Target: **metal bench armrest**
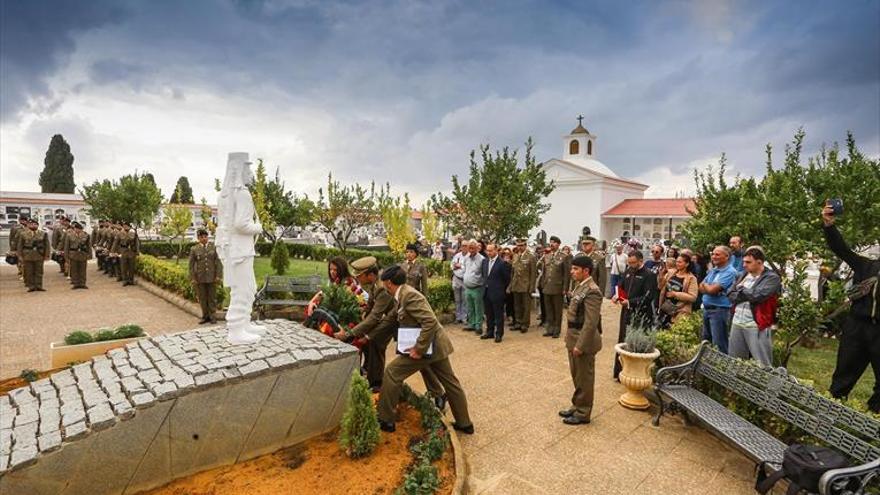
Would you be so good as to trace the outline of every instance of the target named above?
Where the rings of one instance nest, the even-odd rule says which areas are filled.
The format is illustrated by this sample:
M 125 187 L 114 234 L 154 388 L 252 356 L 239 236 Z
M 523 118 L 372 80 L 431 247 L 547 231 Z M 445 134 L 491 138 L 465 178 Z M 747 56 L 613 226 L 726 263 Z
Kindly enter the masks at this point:
M 821 495 L 851 494 L 856 495 L 864 493 L 864 489 L 871 480 L 876 479 L 880 476 L 880 457 L 871 462 L 862 465 L 830 470 L 825 472 L 821 477 L 819 481 L 819 491 Z M 849 484 L 854 478 L 858 479 L 860 484 L 859 488 L 854 491 L 847 490 Z
M 681 384 L 692 385 L 693 383 L 696 367 L 705 350 L 710 345 L 708 341 L 703 341 L 700 346 L 696 355 L 690 360 L 682 364 L 661 368 L 657 373 L 655 379 L 655 389 L 660 389 L 664 385 L 679 385 Z

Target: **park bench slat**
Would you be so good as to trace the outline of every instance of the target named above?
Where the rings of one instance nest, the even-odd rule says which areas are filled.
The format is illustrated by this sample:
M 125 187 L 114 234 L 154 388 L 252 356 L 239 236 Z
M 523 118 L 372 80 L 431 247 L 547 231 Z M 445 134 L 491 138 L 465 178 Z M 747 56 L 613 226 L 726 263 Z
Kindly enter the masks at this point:
M 313 294 L 320 290 L 321 284 L 321 279 L 319 275 L 314 275 L 306 277 L 295 277 L 268 275 L 255 298 L 254 305 L 257 309 L 260 318 L 265 317 L 265 307 L 272 306 L 306 306 Z M 289 293 L 296 295 L 305 295 L 306 299 L 283 298 L 270 298 L 273 294 L 277 295 Z

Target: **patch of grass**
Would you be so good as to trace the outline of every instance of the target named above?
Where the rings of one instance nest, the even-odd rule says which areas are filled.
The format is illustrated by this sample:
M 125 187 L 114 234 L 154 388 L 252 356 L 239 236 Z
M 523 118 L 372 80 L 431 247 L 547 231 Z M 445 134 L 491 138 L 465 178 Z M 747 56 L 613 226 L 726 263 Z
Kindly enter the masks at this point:
M 802 382 L 811 381 L 814 388 L 818 391 L 823 392 L 827 391 L 831 383 L 832 375 L 835 368 L 838 344 L 836 339 L 822 339 L 817 342 L 817 347 L 813 348 L 795 347 L 788 366 L 788 371 L 795 376 Z M 850 395 L 850 399 L 856 399 L 863 403 L 867 403 L 874 386 L 874 376 L 869 365 Z

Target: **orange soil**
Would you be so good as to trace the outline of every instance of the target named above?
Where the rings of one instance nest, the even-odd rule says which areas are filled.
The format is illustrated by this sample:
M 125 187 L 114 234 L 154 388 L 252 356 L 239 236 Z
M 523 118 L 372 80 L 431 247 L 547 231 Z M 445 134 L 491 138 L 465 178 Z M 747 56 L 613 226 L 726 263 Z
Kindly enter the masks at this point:
M 338 444 L 337 433 L 333 432 L 286 449 L 235 465 L 210 470 L 177 480 L 163 487 L 147 492 L 147 495 L 274 495 L 283 493 L 365 495 L 392 494 L 401 484 L 406 471 L 414 459 L 408 446 L 423 435 L 418 412 L 403 403 L 399 411 L 400 420 L 395 433 L 382 433 L 376 450 L 368 458 L 353 460 L 348 458 Z M 454 482 L 454 462 L 450 448 L 436 464 L 443 483 L 437 493 L 447 495 L 451 493 Z
M 0 380 L 0 395 L 3 395 L 17 388 L 26 386 L 30 383 L 20 377 L 7 378 L 9 379 Z M 57 368 L 44 371 L 37 371 L 37 379 L 43 379 L 58 371 L 64 370 L 67 366 Z

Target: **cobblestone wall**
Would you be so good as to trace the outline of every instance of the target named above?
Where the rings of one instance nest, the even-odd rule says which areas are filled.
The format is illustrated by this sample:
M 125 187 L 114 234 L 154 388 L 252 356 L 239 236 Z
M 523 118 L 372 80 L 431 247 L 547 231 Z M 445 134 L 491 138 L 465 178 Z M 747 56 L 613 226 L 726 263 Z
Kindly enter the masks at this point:
M 359 362 L 356 349 L 289 320 L 266 320 L 267 333 L 258 344 L 233 346 L 225 341 L 225 329 L 221 326 L 150 338 L 131 344 L 0 396 L 0 495 L 53 494 L 128 494 L 165 484 L 174 479 L 217 466 L 232 464 L 291 445 L 337 427 L 342 414 L 351 372 Z

